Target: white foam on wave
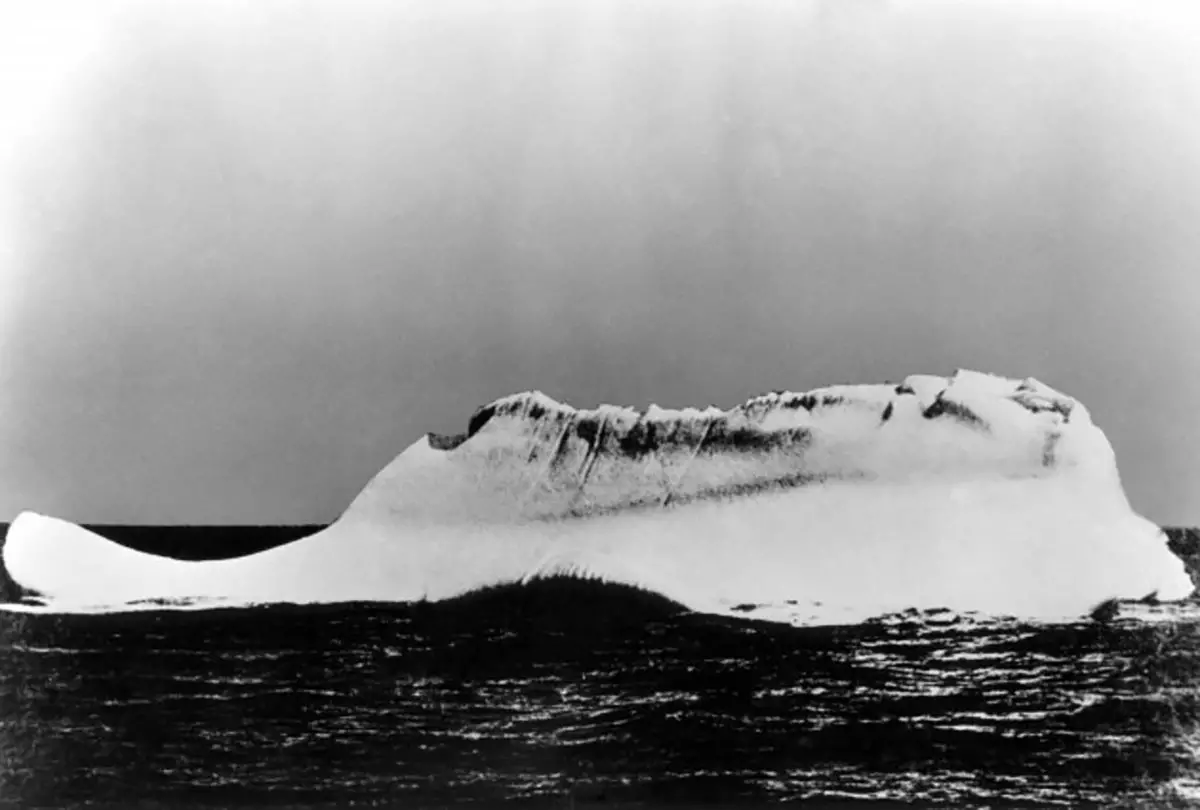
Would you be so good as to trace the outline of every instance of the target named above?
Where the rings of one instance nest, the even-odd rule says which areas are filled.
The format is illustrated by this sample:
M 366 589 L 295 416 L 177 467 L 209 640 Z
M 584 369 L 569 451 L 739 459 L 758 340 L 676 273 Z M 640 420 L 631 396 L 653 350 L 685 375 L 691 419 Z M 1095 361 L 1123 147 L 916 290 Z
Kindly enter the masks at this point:
M 333 525 L 310 537 L 246 557 L 212 562 L 175 561 L 124 548 L 71 523 L 25 512 L 11 526 L 3 557 L 12 579 L 45 597 L 48 610 L 81 611 L 204 601 L 211 605 L 441 600 L 494 584 L 564 573 L 635 585 L 660 593 L 693 610 L 809 625 L 850 623 L 911 608 L 937 608 L 1040 620 L 1075 619 L 1108 598 L 1185 597 L 1193 586 L 1160 529 L 1131 511 L 1123 493 L 1111 447 L 1082 404 L 1036 382 L 959 371 L 952 377 L 913 376 L 900 385 L 835 386 L 808 392 L 767 394 L 730 411 L 604 408 L 577 411 L 536 392 L 502 398 L 477 412 L 468 437 L 423 437 L 380 472 Z

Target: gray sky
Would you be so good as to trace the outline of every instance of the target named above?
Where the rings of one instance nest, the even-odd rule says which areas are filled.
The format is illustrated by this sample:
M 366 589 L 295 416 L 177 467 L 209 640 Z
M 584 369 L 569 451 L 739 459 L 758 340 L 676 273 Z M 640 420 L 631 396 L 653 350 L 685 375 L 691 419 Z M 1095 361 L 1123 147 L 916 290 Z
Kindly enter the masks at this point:
M 29 508 L 84 522 L 302 522 L 331 520 L 377 470 L 425 431 L 457 432 L 480 403 L 535 386 L 573 404 L 733 405 L 762 390 L 885 380 L 966 367 L 1040 379 L 1083 400 L 1114 443 L 1133 506 L 1157 522 L 1200 524 L 1200 317 L 1200 21 L 1185 2 L 804 0 L 282 2 L 29 4 L 0 30 L 0 307 L 0 520 Z

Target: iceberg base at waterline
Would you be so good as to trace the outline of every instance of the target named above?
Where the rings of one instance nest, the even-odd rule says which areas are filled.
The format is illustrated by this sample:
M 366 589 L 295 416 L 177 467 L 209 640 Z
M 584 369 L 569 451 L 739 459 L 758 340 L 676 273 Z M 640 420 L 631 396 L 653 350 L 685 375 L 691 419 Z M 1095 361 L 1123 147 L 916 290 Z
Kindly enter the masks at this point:
M 555 574 L 592 578 L 645 588 L 696 612 L 736 615 L 801 625 L 848 624 L 895 612 L 936 608 L 1045 621 L 1075 620 L 1108 599 L 1180 599 L 1192 593 L 1192 583 L 1161 529 L 1132 511 L 1122 490 L 1111 446 L 1082 404 L 1038 382 L 960 371 L 950 377 L 912 376 L 899 385 L 847 385 L 763 395 L 729 411 L 602 408 L 579 411 L 533 391 L 499 399 L 476 412 L 464 436 L 424 436 L 378 474 L 335 523 L 311 536 L 242 558 L 201 562 L 173 560 L 125 548 L 75 524 L 26 511 L 11 524 L 2 555 L 13 581 L 37 595 L 47 610 L 87 612 L 170 605 L 183 607 L 445 600 L 485 587 Z

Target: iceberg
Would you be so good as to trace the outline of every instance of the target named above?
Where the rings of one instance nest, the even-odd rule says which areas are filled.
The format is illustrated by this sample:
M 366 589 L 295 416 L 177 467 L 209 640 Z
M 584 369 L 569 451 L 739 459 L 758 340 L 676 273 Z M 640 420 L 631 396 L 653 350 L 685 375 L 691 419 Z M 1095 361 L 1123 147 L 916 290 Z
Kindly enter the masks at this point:
M 836 385 L 802 393 L 782 391 L 758 396 L 733 409 L 573 408 L 536 391 L 504 397 L 476 410 L 462 436 L 423 436 L 375 476 L 334 524 L 308 537 L 245 557 L 207 562 L 180 561 L 126 548 L 72 523 L 25 511 L 13 522 L 2 557 L 11 579 L 57 611 L 123 610 L 143 605 L 184 606 L 439 601 L 493 585 L 561 575 L 599 579 L 655 591 L 689 610 L 805 625 L 848 624 L 903 611 L 937 609 L 1044 621 L 1076 620 L 1107 599 L 1186 598 L 1194 588 L 1181 560 L 1170 551 L 1162 529 L 1133 512 L 1122 489 L 1113 449 L 1081 403 L 1039 382 L 961 370 L 949 377 L 914 374 L 898 385 Z

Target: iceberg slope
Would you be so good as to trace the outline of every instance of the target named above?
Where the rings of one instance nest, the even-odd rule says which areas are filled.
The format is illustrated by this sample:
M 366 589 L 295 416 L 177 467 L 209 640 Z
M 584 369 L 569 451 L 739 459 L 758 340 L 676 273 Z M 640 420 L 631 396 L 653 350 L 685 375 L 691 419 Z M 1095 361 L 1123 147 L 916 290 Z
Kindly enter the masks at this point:
M 40 594 L 54 610 L 118 608 L 149 600 L 199 604 L 441 600 L 496 583 L 562 572 L 651 589 L 695 611 L 749 615 L 801 624 L 847 623 L 908 608 L 941 608 L 1048 620 L 1076 618 L 1108 598 L 1184 598 L 1193 586 L 1159 527 L 1132 513 L 1122 490 L 1112 449 L 1082 404 L 1037 382 L 959 371 L 950 378 L 918 375 L 894 385 L 849 385 L 757 397 L 730 411 L 602 408 L 579 411 L 533 391 L 500 399 L 475 412 L 464 436 L 421 438 L 377 475 L 334 524 L 313 536 L 239 559 L 188 563 L 131 551 L 72 524 L 25 512 L 13 523 L 2 554 L 14 581 Z

